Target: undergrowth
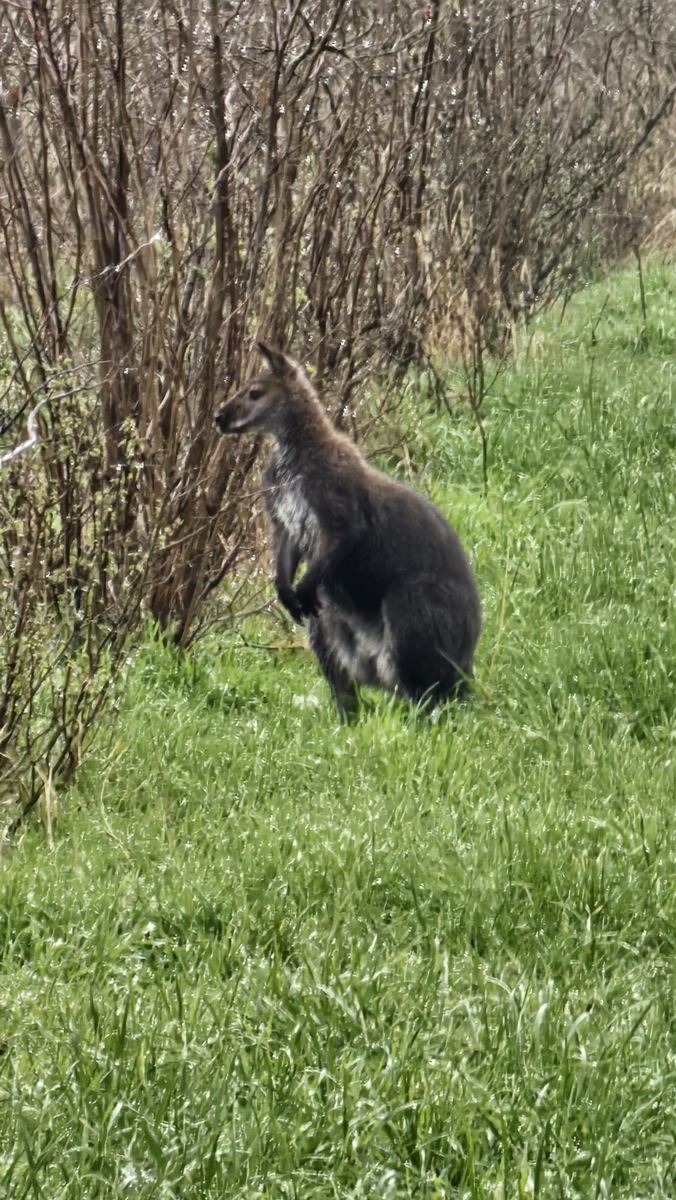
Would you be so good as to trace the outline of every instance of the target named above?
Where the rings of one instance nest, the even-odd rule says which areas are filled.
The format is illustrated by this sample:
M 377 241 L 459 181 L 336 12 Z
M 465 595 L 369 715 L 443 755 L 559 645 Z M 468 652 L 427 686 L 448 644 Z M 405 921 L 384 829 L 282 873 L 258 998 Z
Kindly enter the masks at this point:
M 277 618 L 248 624 L 201 644 L 184 660 L 151 641 L 130 665 L 122 709 L 77 789 L 58 797 L 60 811 L 26 832 L 1 875 L 0 1189 L 3 1197 L 112 1198 L 524 1197 L 665 1200 L 676 1191 L 675 755 L 673 686 L 676 491 L 674 399 L 675 273 L 655 266 L 646 276 L 646 315 L 631 270 L 594 285 L 534 326 L 486 406 L 490 488 L 484 498 L 476 431 L 466 418 L 421 411 L 413 393 L 404 400 L 408 453 L 385 464 L 429 492 L 454 521 L 473 559 L 486 613 L 472 701 L 425 719 L 383 697 L 367 697 L 359 724 L 339 728 L 313 659 Z

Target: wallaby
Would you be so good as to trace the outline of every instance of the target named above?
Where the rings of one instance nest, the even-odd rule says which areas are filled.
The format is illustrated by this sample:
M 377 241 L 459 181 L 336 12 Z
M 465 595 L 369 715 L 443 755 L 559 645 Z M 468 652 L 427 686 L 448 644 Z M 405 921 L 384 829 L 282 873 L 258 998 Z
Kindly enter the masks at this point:
M 262 476 L 275 563 L 275 583 L 279 600 L 298 623 L 306 617 L 309 638 L 342 717 L 357 707 L 357 684 L 376 686 L 428 705 L 461 692 L 472 675 L 473 657 L 481 626 L 480 603 L 472 572 L 457 535 L 432 502 L 371 466 L 354 443 L 333 427 L 308 377 L 291 358 L 258 342 L 257 347 L 270 369 L 247 382 L 214 416 L 220 433 L 262 432 L 275 439 Z M 302 560 L 307 570 L 295 588 L 293 579 Z

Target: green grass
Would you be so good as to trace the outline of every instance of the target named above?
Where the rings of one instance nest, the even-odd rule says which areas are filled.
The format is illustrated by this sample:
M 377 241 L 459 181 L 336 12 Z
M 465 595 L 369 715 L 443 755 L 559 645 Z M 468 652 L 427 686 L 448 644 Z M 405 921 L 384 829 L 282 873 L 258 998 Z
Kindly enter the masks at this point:
M 383 698 L 372 699 L 359 725 L 338 728 L 314 663 L 270 622 L 205 643 L 185 662 L 150 644 L 131 665 L 119 719 L 75 790 L 63 795 L 52 841 L 38 825 L 27 832 L 0 875 L 0 1195 L 15 1198 L 289 1198 L 597 1198 L 647 1200 L 676 1194 L 676 745 L 674 717 L 676 506 L 676 274 L 655 266 L 646 277 L 648 318 L 644 323 L 632 270 L 581 292 L 564 313 L 540 320 L 487 407 L 491 490 L 482 497 L 479 446 L 470 422 L 421 413 L 409 396 L 409 457 L 422 482 L 454 520 L 475 561 L 486 617 L 473 701 L 425 721 Z

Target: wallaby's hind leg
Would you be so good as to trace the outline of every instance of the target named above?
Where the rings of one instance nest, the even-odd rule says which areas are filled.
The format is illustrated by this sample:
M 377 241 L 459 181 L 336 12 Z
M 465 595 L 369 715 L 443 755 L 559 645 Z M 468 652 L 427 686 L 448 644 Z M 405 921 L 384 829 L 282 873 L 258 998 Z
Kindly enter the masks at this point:
M 445 699 L 460 699 L 467 691 L 467 676 L 449 665 L 443 664 L 437 659 L 429 664 L 429 671 L 421 670 L 420 661 L 415 652 L 409 653 L 403 652 L 398 661 L 400 682 L 397 689 L 410 703 L 419 704 L 428 712 Z
M 397 690 L 413 702 L 422 703 L 431 708 L 443 699 L 459 697 L 467 690 L 467 682 L 473 675 L 473 655 L 480 628 L 480 613 L 472 595 L 467 594 L 463 588 L 453 585 L 440 587 L 431 581 L 422 579 L 401 589 L 398 594 L 388 597 L 387 610 L 397 677 Z
M 326 619 L 326 613 L 316 617 L 311 617 L 308 621 L 308 636 L 311 647 L 317 658 L 322 671 L 329 684 L 339 717 L 341 721 L 347 720 L 358 711 L 358 697 L 355 681 L 336 659 L 331 649 L 331 640 L 323 624 Z

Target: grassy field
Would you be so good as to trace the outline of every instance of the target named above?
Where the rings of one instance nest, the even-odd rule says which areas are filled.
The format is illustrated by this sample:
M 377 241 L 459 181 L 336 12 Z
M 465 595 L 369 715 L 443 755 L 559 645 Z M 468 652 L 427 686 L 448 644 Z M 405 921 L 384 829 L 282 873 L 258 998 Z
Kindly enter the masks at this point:
M 654 267 L 646 278 L 647 320 L 640 311 L 637 273 L 629 271 L 582 291 L 565 311 L 538 323 L 487 407 L 491 489 L 482 496 L 479 440 L 470 422 L 423 412 L 412 394 L 403 408 L 421 427 L 409 440 L 407 466 L 454 521 L 472 555 L 486 612 L 473 700 L 427 720 L 376 697 L 356 727 L 338 727 L 314 662 L 272 619 L 204 643 L 184 662 L 151 645 L 131 664 L 120 716 L 75 790 L 61 796 L 53 836 L 36 824 L 0 872 L 0 1195 L 9 1199 L 187 1198 L 584 1198 L 652 1200 L 676 1195 L 676 747 L 674 717 L 676 506 L 676 272 Z

